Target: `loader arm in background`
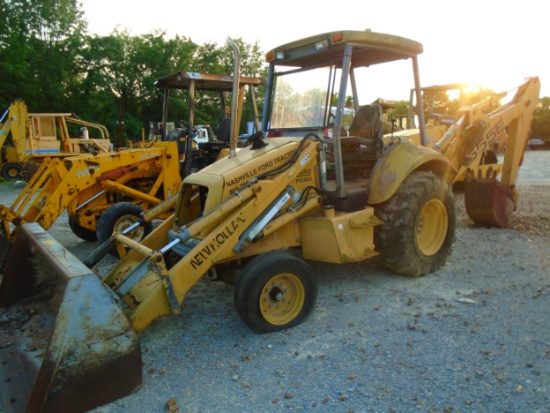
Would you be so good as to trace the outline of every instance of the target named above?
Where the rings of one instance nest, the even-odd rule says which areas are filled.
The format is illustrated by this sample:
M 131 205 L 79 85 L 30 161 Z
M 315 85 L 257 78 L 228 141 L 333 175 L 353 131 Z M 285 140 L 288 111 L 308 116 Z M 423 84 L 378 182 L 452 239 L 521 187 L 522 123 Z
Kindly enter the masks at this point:
M 470 107 L 461 108 L 457 121 L 446 133 L 434 148 L 447 156 L 453 168 L 448 171 L 445 179 L 452 184 L 460 175 L 465 175 L 465 199 L 467 212 L 474 222 L 482 224 L 503 227 L 507 226 L 509 217 L 517 206 L 519 195 L 515 185 L 528 139 L 530 126 L 539 100 L 540 82 L 538 77 L 531 77 L 519 86 L 513 98 L 507 103 L 487 114 L 485 110 L 506 96 L 506 92 L 493 95 Z M 497 139 L 504 143 L 506 149 L 502 163 L 498 162 L 487 162 L 483 157 L 495 147 Z
M 23 223 L 38 222 L 44 229 L 48 229 L 67 208 L 70 216 L 79 213 L 79 226 L 95 231 L 96 220 L 102 212 L 119 199 L 125 198 L 142 205 L 145 210 L 177 193 L 181 184 L 176 142 L 160 142 L 147 149 L 127 150 L 116 153 L 103 154 L 95 156 L 79 156 L 63 160 L 57 159 L 46 159 L 10 207 L 0 205 L 0 218 L 2 222 L 2 232 L 7 239 L 14 240 L 16 228 Z M 140 186 L 145 179 L 149 183 L 145 186 Z
M 1 127 L 0 128 L 0 148 L 2 148 L 4 144 L 11 129 L 11 126 L 12 120 L 9 118 L 3 123 L 0 122 Z
M 18 100 L 13 102 L 3 115 L 0 121 L 0 172 L 5 179 L 14 179 L 18 177 L 22 170 L 22 163 L 26 158 L 24 152 L 21 157 L 19 147 L 21 147 L 20 142 L 25 142 L 27 136 L 28 122 L 28 115 L 26 105 L 22 101 Z M 10 134 L 13 147 L 6 145 L 7 139 Z
M 10 106 L 4 113 L 0 122 L 1 127 L 0 130 L 0 151 L 3 147 L 9 135 L 11 132 L 14 143 L 23 140 L 24 142 L 26 135 L 26 131 L 28 120 L 27 106 L 22 101 L 18 100 L 13 102 Z

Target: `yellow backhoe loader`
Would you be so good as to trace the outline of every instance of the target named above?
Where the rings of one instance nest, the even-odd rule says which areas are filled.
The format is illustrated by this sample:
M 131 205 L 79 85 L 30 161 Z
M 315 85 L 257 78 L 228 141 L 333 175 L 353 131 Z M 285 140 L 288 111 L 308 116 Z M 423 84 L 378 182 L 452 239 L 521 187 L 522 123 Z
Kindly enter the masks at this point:
M 306 320 L 315 307 L 317 293 L 316 280 L 308 261 L 339 263 L 359 262 L 378 256 L 389 270 L 408 276 L 420 276 L 436 271 L 446 263 L 455 237 L 455 204 L 448 177 L 457 172 L 446 155 L 427 146 L 422 110 L 419 114 L 421 145 L 409 140 L 384 138 L 378 117 L 374 116 L 371 124 L 356 129 L 358 135 L 340 136 L 346 96 L 351 92 L 358 107 L 359 74 L 373 65 L 409 61 L 420 108 L 422 104 L 417 61 L 423 45 L 411 39 L 368 31 L 333 31 L 285 44 L 266 53 L 269 66 L 261 129 L 247 139 L 250 145 L 237 151 L 237 136 L 232 129 L 229 155 L 184 179 L 174 213 L 140 243 L 118 231 L 82 264 L 34 224 L 23 224 L 15 241 L 20 255 L 12 255 L 7 261 L 0 290 L 0 303 L 16 324 L 8 332 L 9 345 L 0 345 L 0 356 L 4 361 L 6 353 L 28 358 L 41 369 L 29 377 L 29 389 L 17 398 L 27 411 L 81 411 L 102 404 L 128 393 L 141 382 L 138 334 L 160 316 L 179 313 L 186 294 L 206 273 L 234 285 L 234 305 L 243 322 L 259 334 L 295 327 Z M 37 293 L 52 288 L 53 305 L 53 331 L 41 333 L 21 326 L 39 324 L 42 309 L 35 310 L 26 322 L 24 306 Z M 130 249 L 101 281 L 90 269 L 116 244 Z M 15 381 L 16 373 L 2 365 L 3 383 Z M 50 337 L 47 345 L 32 340 L 34 335 Z M 80 297 L 91 291 L 96 306 Z M 27 350 L 32 341 L 32 348 L 41 348 L 40 355 Z M 336 110 L 330 110 L 333 96 L 337 96 Z M 156 213 L 142 215 L 145 222 Z M 9 397 L 3 403 L 11 408 Z M 240 68 L 234 67 L 235 80 Z
M 529 132 L 536 108 L 539 101 L 540 83 L 538 77 L 526 78 L 522 84 L 507 92 L 494 93 L 474 104 L 461 106 L 453 116 L 444 116 L 428 111 L 430 119 L 439 118 L 436 123 L 427 122 L 426 128 L 430 146 L 435 150 L 447 156 L 452 166 L 446 175 L 446 181 L 465 190 L 465 200 L 466 210 L 472 220 L 478 224 L 499 227 L 507 227 L 510 216 L 516 208 L 519 201 L 519 194 L 515 185 L 529 136 Z M 391 138 L 407 138 L 417 141 L 421 138 L 418 128 L 392 133 Z M 432 94 L 437 92 L 461 88 L 460 83 L 422 88 L 424 93 Z M 409 120 L 413 117 L 410 112 Z M 503 155 L 499 158 L 501 151 Z
M 519 193 L 516 186 L 516 182 L 525 151 L 534 114 L 539 100 L 540 82 L 538 77 L 527 78 L 516 90 L 511 98 L 508 91 L 494 94 L 471 106 L 462 107 L 458 112 L 456 121 L 433 148 L 447 156 L 452 166 L 446 177 L 447 182 L 455 183 L 459 179 L 464 181 L 466 211 L 471 219 L 478 224 L 500 227 L 508 226 L 509 218 L 516 209 L 519 201 Z M 498 159 L 495 148 L 500 145 L 505 148 L 502 160 Z M 508 102 L 502 103 L 503 98 L 509 98 Z
M 456 83 L 449 84 L 426 86 L 421 88 L 423 100 L 428 103 L 424 103 L 426 127 L 426 133 L 429 139 L 429 145 L 435 145 L 442 137 L 451 125 L 453 125 L 457 119 L 456 112 L 452 113 L 438 113 L 435 108 L 437 97 L 441 94 L 458 94 L 457 101 L 459 108 L 468 105 L 472 90 L 482 91 L 481 87 L 467 84 Z M 397 119 L 404 130 L 397 133 L 397 136 L 408 137 L 413 139 L 418 130 L 415 109 L 415 90 L 411 89 L 409 98 L 408 111 L 407 116 L 402 116 Z
M 26 104 L 21 100 L 15 100 L 0 118 L 0 166 L 3 177 L 8 180 L 19 178 L 25 166 L 27 170 L 27 176 L 32 175 L 40 163 L 49 158 L 57 158 L 61 159 L 81 153 L 105 153 L 111 150 L 108 131 L 104 126 L 79 119 L 76 115 L 69 113 L 28 113 Z

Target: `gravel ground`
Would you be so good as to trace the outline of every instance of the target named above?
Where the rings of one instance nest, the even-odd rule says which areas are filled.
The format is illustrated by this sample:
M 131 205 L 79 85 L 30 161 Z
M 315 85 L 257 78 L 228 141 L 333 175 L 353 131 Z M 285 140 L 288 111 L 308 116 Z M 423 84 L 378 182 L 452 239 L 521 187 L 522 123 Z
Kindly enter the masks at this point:
M 233 288 L 222 283 L 203 280 L 187 295 L 181 315 L 162 317 L 140 335 L 143 353 L 143 384 L 133 394 L 91 411 L 95 413 L 150 412 L 397 412 L 550 412 L 550 187 L 531 176 L 519 183 L 520 205 L 512 217 L 510 229 L 481 228 L 471 223 L 464 210 L 462 193 L 457 193 L 458 220 L 457 239 L 447 265 L 436 273 L 420 278 L 407 278 L 390 273 L 376 260 L 345 266 L 311 263 L 318 277 L 319 295 L 315 311 L 305 323 L 287 331 L 263 335 L 252 333 L 239 318 L 233 304 Z M 49 231 L 80 258 L 87 255 L 85 244 L 72 239 L 65 220 Z M 545 152 L 544 162 L 549 165 L 550 152 Z

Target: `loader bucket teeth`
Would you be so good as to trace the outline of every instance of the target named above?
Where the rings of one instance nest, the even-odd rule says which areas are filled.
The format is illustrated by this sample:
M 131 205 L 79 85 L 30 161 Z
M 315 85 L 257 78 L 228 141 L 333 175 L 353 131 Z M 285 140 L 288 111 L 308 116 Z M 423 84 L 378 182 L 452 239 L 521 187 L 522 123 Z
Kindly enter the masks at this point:
M 139 339 L 112 294 L 99 278 L 50 236 L 36 223 L 22 225 L 6 263 L 0 290 L 0 305 L 3 309 L 0 324 L 3 333 L 0 338 L 0 398 L 5 412 L 81 412 L 110 402 L 131 393 L 142 381 L 141 351 Z
M 495 178 L 474 178 L 468 177 L 465 182 L 465 205 L 467 213 L 474 222 L 482 225 L 499 227 L 504 228 L 508 226 L 509 218 L 516 208 L 513 192 L 499 181 Z

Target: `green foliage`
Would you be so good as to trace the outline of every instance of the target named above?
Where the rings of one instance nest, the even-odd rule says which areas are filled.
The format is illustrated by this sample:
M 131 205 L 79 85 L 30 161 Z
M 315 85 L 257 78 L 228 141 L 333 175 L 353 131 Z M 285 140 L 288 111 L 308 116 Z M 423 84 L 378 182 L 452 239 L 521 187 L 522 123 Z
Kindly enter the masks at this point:
M 409 105 L 408 101 L 402 100 L 403 101 L 399 101 L 395 102 L 393 110 L 393 114 L 396 116 L 401 115 L 407 115 L 408 113 L 408 109 Z
M 233 53 L 229 47 L 208 43 L 199 46 L 187 37 L 165 38 L 165 33 L 158 30 L 141 36 L 131 36 L 127 30 L 115 30 L 108 36 L 89 35 L 79 0 L 6 0 L 0 2 L 0 17 L 4 23 L 0 28 L 0 71 L 2 78 L 0 85 L 0 110 L 5 110 L 13 100 L 20 98 L 25 101 L 30 112 L 72 112 L 82 119 L 102 124 L 108 128 L 111 138 L 115 137 L 120 113 L 123 108 L 123 140 L 139 139 L 151 120 L 159 121 L 162 114 L 162 92 L 153 85 L 156 79 L 180 70 L 233 74 Z M 249 45 L 238 39 L 232 39 L 241 51 L 241 75 L 266 77 L 266 70 L 258 44 Z M 211 122 L 211 114 L 220 110 L 216 101 L 207 98 L 195 117 L 203 123 Z M 173 100 L 175 114 L 181 119 L 186 110 L 185 102 L 175 96 Z M 251 120 L 253 110 L 247 108 L 242 121 Z M 257 98 L 263 99 L 263 90 L 257 90 Z M 123 91 L 127 98 L 122 102 Z
M 0 11 L 4 23 L 0 31 L 0 71 L 3 77 L 0 86 L 0 104 L 5 107 L 16 98 L 29 96 L 33 99 L 32 111 L 62 111 L 61 107 L 67 103 L 66 92 L 74 81 L 78 71 L 74 57 L 81 47 L 86 24 L 82 18 L 83 15 L 76 0 L 11 0 L 2 3 Z

